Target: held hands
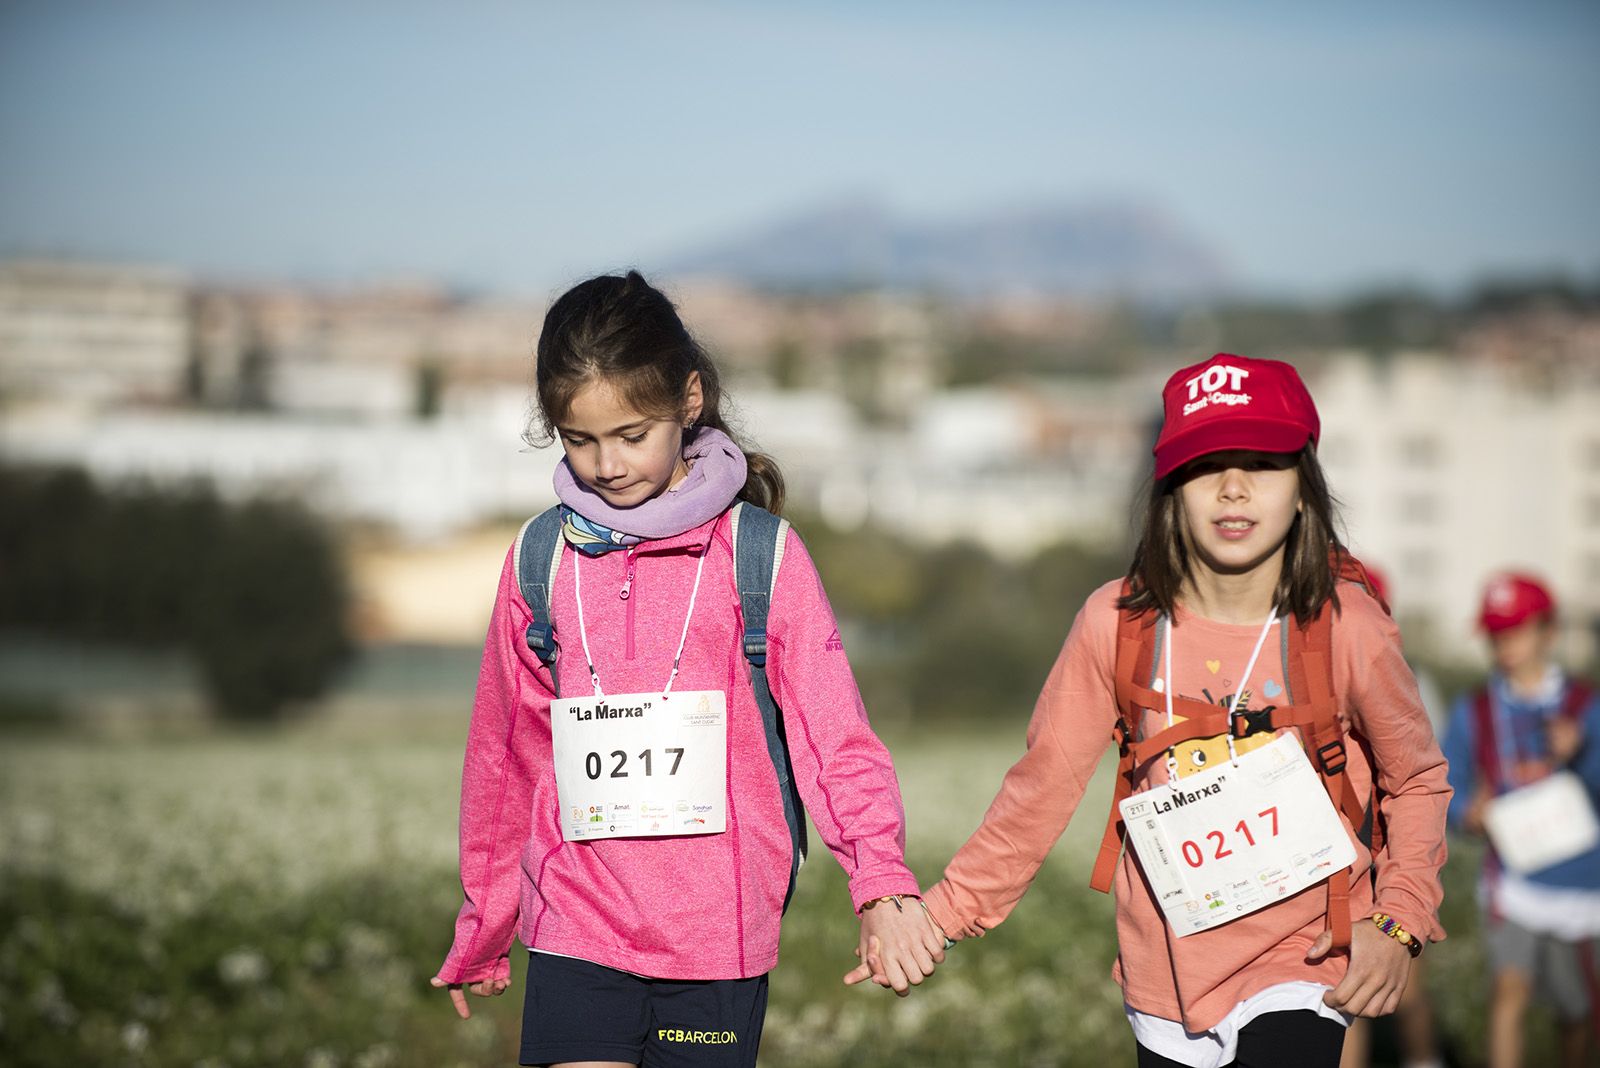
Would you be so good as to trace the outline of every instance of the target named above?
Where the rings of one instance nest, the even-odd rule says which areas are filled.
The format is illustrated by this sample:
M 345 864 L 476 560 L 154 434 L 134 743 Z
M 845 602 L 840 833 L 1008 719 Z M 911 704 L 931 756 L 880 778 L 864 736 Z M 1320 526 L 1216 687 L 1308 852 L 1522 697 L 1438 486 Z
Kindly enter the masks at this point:
M 458 1016 L 463 1019 L 470 1019 L 471 1013 L 463 988 L 478 996 L 484 997 L 497 996 L 503 993 L 510 985 L 510 978 L 492 979 L 466 984 L 447 984 L 435 975 L 429 982 L 435 988 L 448 988 L 453 1003 Z
M 1357 919 L 1352 926 L 1349 969 L 1339 985 L 1324 995 L 1324 1002 L 1331 1007 L 1356 1016 L 1375 1017 L 1390 1014 L 1397 1008 L 1409 976 L 1411 957 L 1404 945 L 1380 930 L 1369 919 Z M 1320 960 L 1330 952 L 1332 941 L 1332 934 L 1325 930 L 1307 953 L 1307 960 Z
M 904 897 L 898 900 L 889 899 L 866 903 L 860 914 L 861 932 L 856 954 L 863 962 L 842 978 L 846 985 L 855 985 L 869 978 L 880 986 L 893 989 L 898 996 L 908 996 L 911 986 L 918 985 L 944 961 L 944 936 L 917 898 Z

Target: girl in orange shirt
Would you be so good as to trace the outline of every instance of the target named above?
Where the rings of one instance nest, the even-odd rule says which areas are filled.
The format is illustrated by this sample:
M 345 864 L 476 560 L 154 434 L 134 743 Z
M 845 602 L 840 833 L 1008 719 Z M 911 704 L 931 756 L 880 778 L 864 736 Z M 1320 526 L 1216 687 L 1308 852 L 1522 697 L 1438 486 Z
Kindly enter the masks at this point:
M 1144 527 L 1128 576 L 1096 591 L 1080 611 L 1040 695 L 1027 735 L 1027 751 L 1006 776 L 982 823 L 925 898 L 930 917 L 953 940 L 982 934 L 1009 915 L 1068 822 L 1109 742 L 1123 746 L 1118 797 L 1132 847 L 1122 853 L 1109 829 L 1095 882 L 1116 887 L 1119 957 L 1114 968 L 1143 1067 L 1336 1066 L 1348 1021 L 1393 1012 L 1404 987 L 1410 958 L 1444 935 L 1438 921 L 1448 788 L 1445 767 L 1391 618 L 1335 535 L 1336 517 L 1315 451 L 1320 427 L 1314 404 L 1293 366 L 1220 354 L 1174 374 L 1164 388 L 1164 415 Z

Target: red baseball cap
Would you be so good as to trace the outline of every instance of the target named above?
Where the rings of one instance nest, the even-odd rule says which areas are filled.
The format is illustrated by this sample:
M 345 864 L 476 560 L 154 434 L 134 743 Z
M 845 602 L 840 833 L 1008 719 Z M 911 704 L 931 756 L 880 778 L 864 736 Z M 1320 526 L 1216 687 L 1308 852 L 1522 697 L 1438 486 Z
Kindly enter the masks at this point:
M 1294 367 L 1284 362 L 1219 353 L 1207 360 L 1174 372 L 1163 389 L 1164 421 L 1155 446 L 1155 476 L 1158 480 L 1193 459 L 1219 450 L 1240 449 L 1289 454 L 1319 439 L 1320 423 L 1313 400 Z
M 1525 574 L 1506 573 L 1493 577 L 1485 588 L 1479 619 L 1480 626 L 1491 634 L 1515 627 L 1533 618 L 1552 618 L 1555 614 L 1555 602 L 1548 588 L 1537 580 Z

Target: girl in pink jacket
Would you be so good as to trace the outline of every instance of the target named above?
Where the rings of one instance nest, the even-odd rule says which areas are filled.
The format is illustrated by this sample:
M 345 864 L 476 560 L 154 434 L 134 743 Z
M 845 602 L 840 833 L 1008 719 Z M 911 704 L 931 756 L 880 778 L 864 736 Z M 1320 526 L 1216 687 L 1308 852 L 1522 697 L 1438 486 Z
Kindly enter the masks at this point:
M 1009 772 L 982 823 L 926 897 L 930 914 L 952 939 L 980 935 L 1010 914 L 1072 815 L 1109 743 L 1120 747 L 1118 801 L 1092 883 L 1116 893 L 1119 952 L 1115 968 L 1142 1067 L 1334 1068 L 1350 1018 L 1392 1013 L 1406 982 L 1410 958 L 1444 935 L 1437 918 L 1448 797 L 1445 768 L 1392 620 L 1338 540 L 1332 502 L 1316 456 L 1319 421 L 1309 394 L 1289 364 L 1220 354 L 1170 377 L 1144 528 L 1128 577 L 1096 590 L 1079 613 L 1036 705 L 1024 755 Z
M 769 457 L 741 452 L 722 420 L 717 372 L 662 293 L 633 273 L 589 279 L 564 294 L 548 311 L 537 348 L 536 389 L 543 427 L 566 451 L 556 475 L 564 542 L 547 596 L 561 654 L 553 676 L 527 640 L 534 614 L 519 587 L 516 547 L 507 557 L 489 627 L 467 743 L 460 817 L 461 878 L 465 894 L 452 947 L 432 985 L 448 989 L 461 1017 L 470 1015 L 463 991 L 494 996 L 508 987 L 513 934 L 530 950 L 521 1063 L 752 1065 L 755 1061 L 793 855 L 780 788 L 746 658 L 732 547 L 732 506 L 741 499 L 777 512 L 782 502 L 782 478 Z M 859 956 L 873 958 L 880 983 L 903 993 L 942 960 L 941 941 L 912 902 L 919 888 L 904 862 L 904 813 L 889 754 L 870 728 L 821 582 L 798 536 L 788 530 L 777 564 L 768 615 L 766 677 L 782 715 L 798 792 L 824 840 L 845 870 L 862 929 Z

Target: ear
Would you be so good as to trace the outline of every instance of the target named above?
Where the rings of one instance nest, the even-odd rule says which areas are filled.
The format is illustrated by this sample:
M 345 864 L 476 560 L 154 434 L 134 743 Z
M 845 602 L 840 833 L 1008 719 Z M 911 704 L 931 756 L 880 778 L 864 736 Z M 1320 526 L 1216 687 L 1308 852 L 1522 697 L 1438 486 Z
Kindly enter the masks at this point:
M 704 403 L 704 397 L 701 377 L 698 371 L 691 371 L 686 381 L 684 392 L 683 417 L 687 428 L 697 423 L 703 411 Z

